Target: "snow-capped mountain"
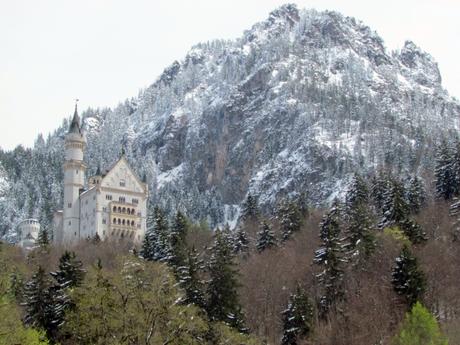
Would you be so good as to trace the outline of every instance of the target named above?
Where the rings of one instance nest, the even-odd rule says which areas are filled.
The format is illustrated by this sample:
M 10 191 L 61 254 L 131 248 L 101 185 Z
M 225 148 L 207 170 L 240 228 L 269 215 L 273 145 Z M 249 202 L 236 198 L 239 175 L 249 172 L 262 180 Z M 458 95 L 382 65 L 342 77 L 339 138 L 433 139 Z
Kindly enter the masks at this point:
M 116 159 L 123 144 L 131 162 L 141 175 L 145 173 L 150 186 L 152 202 L 162 204 L 169 212 L 181 207 L 193 219 L 208 219 L 212 225 L 227 222 L 234 224 L 239 214 L 239 206 L 249 191 L 258 196 L 261 206 L 268 211 L 281 197 L 294 197 L 301 192 L 307 191 L 312 204 L 328 201 L 343 189 L 351 173 L 355 171 L 370 173 L 381 167 L 387 167 L 400 174 L 416 173 L 432 166 L 434 144 L 443 136 L 454 136 L 459 127 L 460 104 L 443 89 L 439 70 L 434 58 L 408 40 L 400 51 L 388 52 L 381 38 L 363 23 L 335 12 L 298 9 L 295 5 L 285 5 L 272 12 L 266 20 L 255 25 L 235 41 L 216 41 L 195 45 L 182 60 L 173 62 L 152 85 L 114 109 L 90 109 L 83 114 L 88 141 L 87 161 L 92 173 L 100 166 L 107 166 Z M 53 162 L 51 170 L 60 168 L 59 161 L 62 157 L 62 136 L 66 122 L 56 133 L 30 153 L 48 154 Z M 12 220 L 1 222 L 11 229 L 15 221 L 31 212 L 37 215 L 43 202 L 39 200 L 37 209 L 18 208 Z M 59 174 L 56 170 L 51 198 L 56 205 L 60 203 Z M 8 181 L 19 181 L 24 177 L 12 175 L 10 167 Z M 15 193 L 10 193 L 9 203 L 17 202 Z M 14 153 L 5 154 L 10 160 Z

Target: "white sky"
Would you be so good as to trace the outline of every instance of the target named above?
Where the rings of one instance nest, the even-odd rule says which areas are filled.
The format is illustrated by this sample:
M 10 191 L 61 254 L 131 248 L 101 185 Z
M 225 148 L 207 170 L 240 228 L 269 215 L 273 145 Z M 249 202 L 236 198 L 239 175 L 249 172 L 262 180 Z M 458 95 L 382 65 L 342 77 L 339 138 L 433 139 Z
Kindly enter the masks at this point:
M 288 1 L 276 0 L 79 0 L 0 0 L 0 129 L 0 148 L 11 149 L 20 144 L 31 146 L 39 133 L 46 135 L 60 125 L 62 118 L 72 115 L 75 97 L 80 99 L 80 109 L 102 106 L 113 106 L 131 96 L 136 96 L 139 90 L 151 84 L 164 69 L 176 59 L 182 59 L 192 45 L 217 38 L 236 38 L 258 21 L 265 19 L 270 11 Z M 460 97 L 460 0 L 297 0 L 298 7 L 336 10 L 361 20 L 379 33 L 389 49 L 401 48 L 405 39 L 410 39 L 433 56 L 439 63 L 444 85 L 452 95 Z

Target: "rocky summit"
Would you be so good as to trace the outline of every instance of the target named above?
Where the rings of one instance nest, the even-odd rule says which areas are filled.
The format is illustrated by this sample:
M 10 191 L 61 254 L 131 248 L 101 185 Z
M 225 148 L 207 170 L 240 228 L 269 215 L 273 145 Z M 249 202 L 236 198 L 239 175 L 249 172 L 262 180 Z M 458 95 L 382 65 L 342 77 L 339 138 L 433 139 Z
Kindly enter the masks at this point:
M 248 192 L 257 196 L 262 209 L 268 211 L 283 198 L 293 198 L 306 191 L 311 204 L 324 204 L 341 194 L 354 171 L 369 174 L 385 167 L 402 176 L 422 172 L 432 167 L 435 144 L 445 135 L 454 136 L 459 127 L 460 103 L 442 87 L 440 71 L 434 58 L 408 40 L 400 51 L 389 52 L 378 34 L 356 19 L 328 11 L 302 10 L 289 3 L 273 11 L 265 21 L 256 24 L 236 40 L 219 40 L 195 45 L 182 60 L 173 62 L 152 85 L 113 109 L 88 109 L 83 115 L 84 128 L 89 144 L 86 159 L 90 174 L 114 161 L 124 146 L 128 159 L 141 175 L 145 174 L 150 187 L 152 203 L 162 205 L 169 213 L 181 208 L 193 220 L 207 220 L 212 226 L 227 223 L 234 227 L 240 214 L 240 207 Z M 50 217 L 46 207 L 61 205 L 63 134 L 68 125 L 67 121 L 46 140 L 40 137 L 32 150 L 18 149 L 0 154 L 2 189 L 11 191 L 0 198 L 0 221 L 9 239 L 14 237 L 14 226 L 19 220 L 32 216 L 45 219 Z

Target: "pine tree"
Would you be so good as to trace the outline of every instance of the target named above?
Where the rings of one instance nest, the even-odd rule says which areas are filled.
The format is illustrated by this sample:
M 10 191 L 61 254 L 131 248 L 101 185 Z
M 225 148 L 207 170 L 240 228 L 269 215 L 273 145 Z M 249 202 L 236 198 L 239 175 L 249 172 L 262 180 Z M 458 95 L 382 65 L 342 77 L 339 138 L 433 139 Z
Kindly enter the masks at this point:
M 234 254 L 247 253 L 249 250 L 249 246 L 250 242 L 244 229 L 240 227 L 235 233 L 234 239 L 233 244 L 234 242 L 233 248 L 233 252 Z
M 398 295 L 403 296 L 410 307 L 418 301 L 425 291 L 425 277 L 422 271 L 419 269 L 416 257 L 411 252 L 408 246 L 404 245 L 400 254 L 396 259 L 396 264 L 392 272 L 392 282 L 394 289 Z
M 250 193 L 249 192 L 245 201 L 242 206 L 242 219 L 245 220 L 257 220 L 259 215 L 258 204 L 257 198 Z
M 351 183 L 348 191 L 346 195 L 346 212 L 345 216 L 346 222 L 346 234 L 345 241 L 349 256 L 355 258 L 367 258 L 374 250 L 376 246 L 376 241 L 373 232 L 373 221 L 372 212 L 369 205 L 369 196 L 367 186 L 361 176 L 355 175 Z
M 407 200 L 411 213 L 417 214 L 425 204 L 426 200 L 426 193 L 422 183 L 420 179 L 415 175 L 410 179 L 407 189 Z
M 178 278 L 180 287 L 184 290 L 185 296 L 181 302 L 184 304 L 194 304 L 201 308 L 205 308 L 206 305 L 203 290 L 204 292 L 204 284 L 200 277 L 200 272 L 203 268 L 202 266 L 202 262 L 199 260 L 197 251 L 193 248 L 188 251 L 186 260 L 185 265 L 180 268 L 179 273 L 179 278 Z
M 451 150 L 445 140 L 443 140 L 438 148 L 436 155 L 435 170 L 436 189 L 436 193 L 437 197 L 442 199 L 447 200 L 451 199 L 454 195 L 457 189 L 456 182 L 456 174 L 454 170 L 454 166 L 453 157 Z
M 383 212 L 383 219 L 379 226 L 384 227 L 394 225 L 406 220 L 409 214 L 409 207 L 406 201 L 405 194 L 405 190 L 403 184 L 399 181 L 394 178 L 390 182 L 389 189 L 385 193 L 385 199 L 384 204 L 382 208 Z
M 65 308 L 68 304 L 68 298 L 60 288 L 52 285 L 45 272 L 40 265 L 37 271 L 25 286 L 24 291 L 25 323 L 35 328 L 45 330 L 50 339 L 54 339 L 59 328 L 64 322 L 64 316 Z
M 47 229 L 43 227 L 40 231 L 38 236 L 37 243 L 40 247 L 41 248 L 45 249 L 49 247 L 50 243 L 48 232 L 48 230 Z
M 299 340 L 299 339 L 306 338 L 311 334 L 313 329 L 314 313 L 313 307 L 304 289 L 298 286 L 295 293 L 290 295 L 287 309 L 283 311 L 282 315 L 283 319 L 283 330 L 282 345 L 297 345 Z
M 258 238 L 257 239 L 256 247 L 259 253 L 269 248 L 276 246 L 276 239 L 275 235 L 270 226 L 265 220 L 261 224 L 261 228 L 259 232 L 257 234 Z
M 362 176 L 356 173 L 353 177 L 350 183 L 346 196 L 346 204 L 347 208 L 351 208 L 356 205 L 367 204 L 369 201 L 369 193 L 367 185 L 365 181 Z
M 453 241 L 455 242 L 459 240 L 460 238 L 460 200 L 456 200 L 453 204 L 451 204 L 449 212 L 449 215 L 455 218 L 454 222 L 453 223 L 454 228 L 453 231 Z
M 379 174 L 373 177 L 371 185 L 371 193 L 374 203 L 374 204 L 377 209 L 377 210 L 381 210 L 383 207 L 385 200 L 385 194 L 388 189 L 390 184 L 389 179 L 387 175 L 383 173 L 379 173 Z
M 65 251 L 59 260 L 59 265 L 57 271 L 51 273 L 52 276 L 62 288 L 72 288 L 80 286 L 84 278 L 85 271 L 82 267 L 82 262 L 76 258 L 76 254 L 73 252 Z
M 233 262 L 232 249 L 220 230 L 216 232 L 213 246 L 211 249 L 211 256 L 207 268 L 209 276 L 209 280 L 207 286 L 207 293 L 208 299 L 206 304 L 206 308 L 209 318 L 214 321 L 220 321 L 224 322 L 240 331 L 245 331 L 243 316 L 239 302 L 238 291 L 239 284 L 237 278 L 237 271 Z
M 427 236 L 420 225 L 413 220 L 407 218 L 399 223 L 399 225 L 401 229 L 410 241 L 414 244 L 419 244 L 427 241 Z
M 281 228 L 282 240 L 283 242 L 289 239 L 294 232 L 298 232 L 300 230 L 302 223 L 302 216 L 299 209 L 296 204 L 292 201 L 283 201 L 280 206 L 278 212 L 277 216 L 280 222 Z
M 188 230 L 188 222 L 185 216 L 179 211 L 178 211 L 175 217 L 171 230 L 169 239 L 170 251 L 168 262 L 176 273 L 181 267 L 185 266 L 187 255 L 187 246 L 186 241 Z
M 168 235 L 168 223 L 165 214 L 157 205 L 153 210 L 148 212 L 147 219 L 147 229 L 145 234 L 141 251 L 141 255 L 145 260 L 166 262 L 170 259 L 171 255 L 170 239 Z
M 345 262 L 343 245 L 340 238 L 341 231 L 340 220 L 340 209 L 336 200 L 330 210 L 324 217 L 320 225 L 320 237 L 322 241 L 322 246 L 315 253 L 314 262 L 325 268 L 317 277 L 324 290 L 324 294 L 321 296 L 319 304 L 319 314 L 322 319 L 326 317 L 333 304 L 341 300 L 344 295 L 342 262 Z

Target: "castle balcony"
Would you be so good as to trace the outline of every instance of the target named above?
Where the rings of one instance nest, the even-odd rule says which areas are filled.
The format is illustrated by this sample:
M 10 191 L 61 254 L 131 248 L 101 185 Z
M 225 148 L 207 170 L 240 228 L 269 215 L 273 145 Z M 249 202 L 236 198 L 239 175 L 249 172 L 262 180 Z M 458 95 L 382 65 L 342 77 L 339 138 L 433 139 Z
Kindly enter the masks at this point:
M 116 214 L 125 216 L 129 218 L 135 218 L 140 217 L 140 215 L 137 211 L 136 208 L 138 205 L 128 203 L 116 202 L 114 201 L 109 203 L 110 213 L 112 214 Z

